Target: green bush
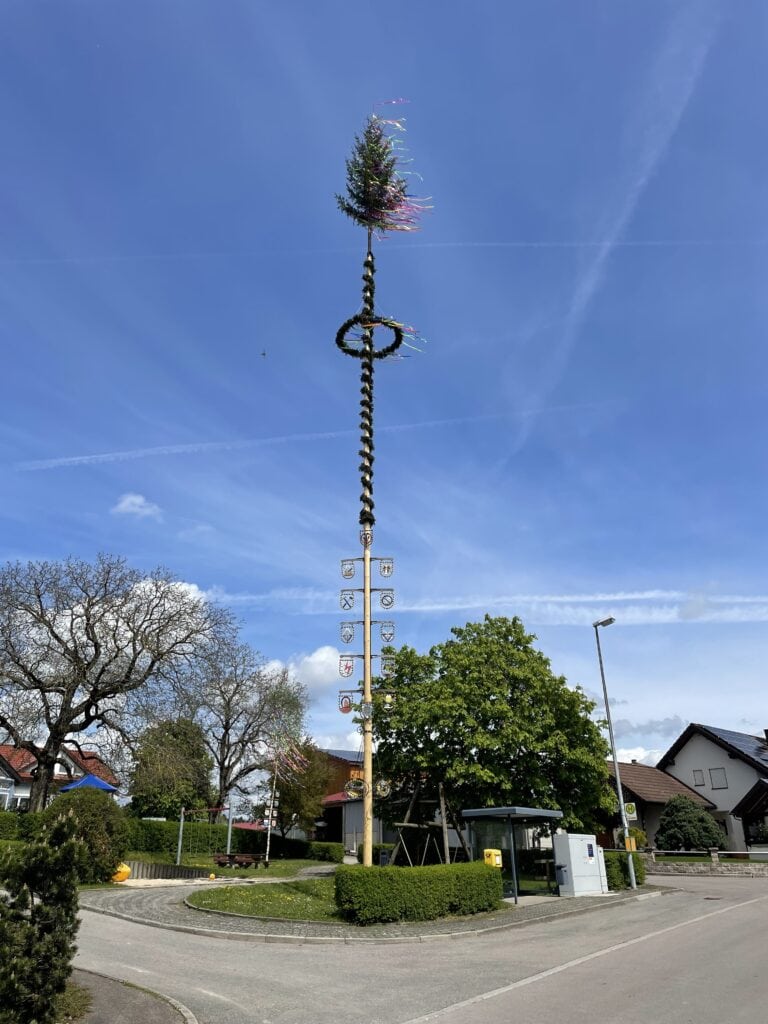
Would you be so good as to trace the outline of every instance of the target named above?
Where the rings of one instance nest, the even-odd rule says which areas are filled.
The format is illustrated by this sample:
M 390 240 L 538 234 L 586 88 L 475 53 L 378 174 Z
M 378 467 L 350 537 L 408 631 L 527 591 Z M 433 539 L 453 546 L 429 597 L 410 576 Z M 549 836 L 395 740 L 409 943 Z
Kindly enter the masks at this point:
M 372 846 L 372 860 L 373 866 L 380 866 L 381 853 L 385 852 L 390 854 L 396 844 L 392 843 L 374 843 Z M 357 850 L 357 862 L 362 865 L 363 857 L 363 846 L 359 843 Z
M 110 880 L 127 849 L 128 831 L 123 810 L 118 806 L 110 795 L 100 790 L 83 788 L 66 793 L 60 793 L 39 816 L 41 829 L 49 827 L 59 818 L 71 811 L 75 826 L 75 838 L 82 844 L 77 866 L 80 883 L 104 882 Z
M 629 887 L 628 855 L 620 852 L 606 851 L 604 855 L 607 881 L 610 890 L 620 890 Z M 646 875 L 645 864 L 640 854 L 633 852 L 632 856 L 635 872 L 636 883 L 640 885 L 644 884 Z
M 311 860 L 328 861 L 339 864 L 343 863 L 344 853 L 344 847 L 342 843 L 312 841 L 307 844 L 306 858 Z
M 74 941 L 78 926 L 77 911 L 77 863 L 79 844 L 73 838 L 75 827 L 73 818 L 69 816 L 53 821 L 49 829 L 41 830 L 39 841 L 28 844 L 12 855 L 7 852 L 0 856 L 0 886 L 5 890 L 0 899 L 0 1024 L 53 1024 L 58 1018 L 56 1006 L 57 996 L 64 991 L 76 949 Z
M 723 831 L 710 814 L 686 796 L 680 795 L 672 798 L 666 803 L 661 815 L 658 829 L 655 838 L 656 848 L 663 850 L 705 850 L 711 847 L 724 848 L 726 844 Z
M 17 832 L 17 837 L 22 840 L 27 841 L 32 841 L 38 836 L 41 824 L 41 812 L 25 812 L 18 815 Z
M 496 909 L 502 895 L 501 872 L 476 861 L 466 864 L 438 865 L 412 868 L 386 867 L 375 870 L 359 866 L 339 866 L 335 876 L 335 895 L 337 907 L 346 919 L 361 925 L 404 920 L 431 920 L 452 914 L 465 915 Z
M 13 840 L 18 838 L 18 823 L 20 816 L 18 813 L 11 811 L 0 811 L 0 839 L 4 839 Z

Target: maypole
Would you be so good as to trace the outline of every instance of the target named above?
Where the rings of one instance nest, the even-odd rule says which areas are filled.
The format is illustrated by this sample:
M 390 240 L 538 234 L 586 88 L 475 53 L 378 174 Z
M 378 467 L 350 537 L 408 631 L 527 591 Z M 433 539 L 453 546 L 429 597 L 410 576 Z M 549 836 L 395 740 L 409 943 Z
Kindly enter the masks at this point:
M 394 355 L 403 344 L 409 347 L 415 336 L 412 329 L 397 321 L 375 314 L 375 263 L 373 253 L 374 236 L 391 231 L 416 230 L 419 215 L 426 208 L 425 202 L 410 195 L 405 174 L 398 169 L 400 136 L 404 129 L 402 120 L 381 119 L 374 114 L 369 117 L 361 136 L 356 137 L 351 157 L 347 161 L 347 196 L 336 196 L 339 208 L 356 223 L 366 229 L 367 243 L 362 276 L 363 283 L 361 311 L 342 325 L 336 336 L 336 344 L 342 352 L 361 361 L 360 446 L 361 509 L 359 513 L 361 558 L 342 560 L 342 576 L 347 580 L 354 575 L 356 562 L 362 562 L 364 587 L 341 592 L 341 606 L 346 612 L 354 607 L 354 594 L 363 591 L 363 620 L 342 623 L 342 640 L 352 642 L 355 624 L 363 628 L 363 655 L 341 656 L 339 671 L 343 678 L 351 675 L 356 657 L 363 661 L 362 701 L 360 708 L 363 736 L 363 864 L 371 867 L 373 838 L 373 778 L 372 627 L 371 595 L 377 589 L 381 607 L 386 610 L 394 604 L 394 592 L 388 588 L 371 588 L 371 561 L 378 561 L 381 575 L 388 578 L 393 572 L 392 558 L 377 559 L 372 555 L 373 529 L 375 522 L 373 492 L 374 438 L 373 407 L 375 361 Z M 389 344 L 377 349 L 374 342 L 374 330 L 379 327 L 386 328 L 393 334 Z M 392 623 L 382 623 L 382 637 L 388 644 L 395 635 Z M 393 666 L 382 662 L 383 675 Z

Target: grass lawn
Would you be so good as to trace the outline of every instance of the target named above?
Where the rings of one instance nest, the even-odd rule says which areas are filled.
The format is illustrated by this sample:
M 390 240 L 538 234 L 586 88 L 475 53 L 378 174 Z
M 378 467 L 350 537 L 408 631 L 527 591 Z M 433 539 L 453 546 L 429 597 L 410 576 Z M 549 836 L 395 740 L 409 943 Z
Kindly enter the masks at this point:
M 212 856 L 206 853 L 198 854 L 182 853 L 181 866 L 201 868 L 222 878 L 239 877 L 293 877 L 304 867 L 317 866 L 322 862 L 316 860 L 296 859 L 271 859 L 268 870 L 261 866 L 257 868 L 236 868 L 220 867 L 214 864 Z M 124 860 L 134 860 L 149 863 L 172 865 L 176 863 L 175 855 L 164 853 L 131 852 L 125 854 Z
M 334 878 L 318 878 L 309 880 L 282 883 L 278 885 L 259 886 L 227 887 L 201 890 L 189 896 L 189 902 L 197 907 L 242 915 L 280 918 L 294 920 L 305 920 L 337 923 L 343 919 L 338 915 L 334 897 Z

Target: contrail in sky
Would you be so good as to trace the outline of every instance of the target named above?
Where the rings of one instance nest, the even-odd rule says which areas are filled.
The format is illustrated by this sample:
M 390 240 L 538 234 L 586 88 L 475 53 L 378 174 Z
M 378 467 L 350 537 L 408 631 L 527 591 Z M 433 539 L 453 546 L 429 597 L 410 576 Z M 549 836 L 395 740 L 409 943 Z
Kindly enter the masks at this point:
M 283 444 L 332 440 L 356 435 L 357 430 L 346 429 L 333 431 L 289 434 L 269 437 L 217 442 L 196 442 L 64 457 L 23 461 L 14 464 L 14 470 L 28 472 L 110 463 L 162 456 L 191 455 L 265 447 Z M 515 413 L 493 413 L 391 425 L 378 428 L 380 432 L 394 433 L 422 429 L 427 429 L 536 415 L 542 410 L 525 410 Z M 547 412 L 576 411 L 594 407 L 594 402 L 552 407 Z

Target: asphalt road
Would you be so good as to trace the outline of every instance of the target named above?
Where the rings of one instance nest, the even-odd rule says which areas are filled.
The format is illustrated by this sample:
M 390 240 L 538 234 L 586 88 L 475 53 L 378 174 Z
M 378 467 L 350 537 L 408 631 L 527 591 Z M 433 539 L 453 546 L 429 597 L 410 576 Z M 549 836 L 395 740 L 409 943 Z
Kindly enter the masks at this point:
M 176 998 L 191 1009 L 201 1024 L 419 1024 L 433 1020 L 442 1024 L 539 1024 L 543 1019 L 573 1023 L 607 1020 L 621 1024 L 749 1024 L 766 1019 L 768 984 L 765 955 L 768 944 L 768 879 L 712 878 L 675 878 L 683 890 L 593 913 L 542 922 L 489 935 L 418 944 L 294 945 L 244 942 L 168 931 L 83 911 L 76 965 L 121 978 Z

